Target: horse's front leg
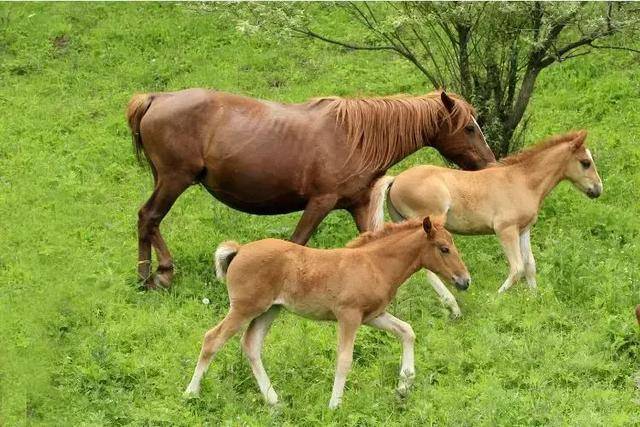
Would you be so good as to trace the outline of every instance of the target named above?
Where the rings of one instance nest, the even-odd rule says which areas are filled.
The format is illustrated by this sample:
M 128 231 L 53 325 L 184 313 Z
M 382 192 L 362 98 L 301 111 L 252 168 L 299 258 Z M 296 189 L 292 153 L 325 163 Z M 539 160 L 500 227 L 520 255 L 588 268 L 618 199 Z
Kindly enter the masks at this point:
M 347 375 L 351 368 L 354 344 L 357 330 L 361 323 L 361 314 L 355 311 L 349 311 L 338 315 L 338 347 L 336 369 L 334 383 L 331 398 L 329 404 L 329 409 L 335 409 L 339 406 L 341 402 Z
M 429 282 L 433 288 L 439 295 L 443 303 L 447 305 L 450 308 L 452 317 L 455 318 L 459 318 L 462 314 L 460 309 L 454 296 L 436 274 L 428 270 L 427 271 L 427 277 Z
M 301 218 L 297 225 L 295 230 L 289 241 L 295 243 L 305 245 L 319 224 L 336 205 L 338 198 L 336 194 L 332 194 L 314 197 L 309 200 Z
M 511 286 L 521 278 L 524 272 L 524 268 L 519 241 L 519 231 L 517 226 L 509 226 L 496 231 L 504 251 L 509 263 L 510 268 L 509 275 L 500 288 L 498 292 L 502 293 L 509 289 Z
M 524 274 L 526 278 L 528 284 L 531 289 L 535 289 L 537 287 L 536 278 L 536 266 L 534 257 L 532 252 L 530 238 L 530 229 L 528 229 L 520 234 L 520 247 L 524 265 Z
M 393 333 L 402 342 L 403 350 L 397 392 L 402 396 L 406 396 L 415 378 L 414 348 L 415 334 L 412 328 L 408 323 L 396 318 L 390 314 L 386 312 L 366 323 L 367 325 Z

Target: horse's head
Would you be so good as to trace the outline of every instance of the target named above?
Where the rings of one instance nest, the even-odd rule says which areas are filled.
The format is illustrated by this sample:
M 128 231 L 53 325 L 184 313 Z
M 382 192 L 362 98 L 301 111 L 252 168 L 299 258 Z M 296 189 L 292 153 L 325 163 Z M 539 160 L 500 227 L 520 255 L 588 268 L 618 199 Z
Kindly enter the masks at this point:
M 565 167 L 564 177 L 569 180 L 579 189 L 591 198 L 596 198 L 600 196 L 603 190 L 603 185 L 598 173 L 590 151 L 584 144 L 587 134 L 584 130 L 577 133 L 575 138 L 569 143 L 568 148 L 570 151 L 570 155 Z
M 429 217 L 425 217 L 423 221 L 423 228 L 427 237 L 427 244 L 422 253 L 422 266 L 427 269 L 433 272 L 445 280 L 455 284 L 459 289 L 466 290 L 470 283 L 471 279 L 468 270 L 463 262 L 450 234 L 442 225 L 432 223 Z
M 485 168 L 489 164 L 495 162 L 496 158 L 487 143 L 479 125 L 473 115 L 471 106 L 465 101 L 459 98 L 450 97 L 443 90 L 440 95 L 441 101 L 448 114 L 449 120 L 445 120 L 431 144 L 448 160 L 453 162 L 463 169 L 468 170 L 476 170 Z

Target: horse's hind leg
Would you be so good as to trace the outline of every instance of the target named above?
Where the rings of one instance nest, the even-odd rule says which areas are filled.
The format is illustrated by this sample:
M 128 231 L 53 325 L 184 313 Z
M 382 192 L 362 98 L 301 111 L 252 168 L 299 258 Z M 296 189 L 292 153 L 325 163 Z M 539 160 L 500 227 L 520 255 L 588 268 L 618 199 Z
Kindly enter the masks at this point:
M 168 287 L 173 275 L 173 264 L 170 253 L 160 233 L 159 227 L 160 223 L 172 206 L 175 201 L 188 187 L 192 182 L 191 177 L 179 176 L 164 177 L 160 176 L 156 183 L 156 187 L 150 198 L 139 211 L 138 229 L 139 247 L 138 276 L 148 288 L 154 288 L 160 285 Z M 151 276 L 151 244 L 155 247 L 159 263 L 156 277 Z
M 250 363 L 254 375 L 258 383 L 259 388 L 268 404 L 274 405 L 278 402 L 278 397 L 272 386 L 268 376 L 264 368 L 261 357 L 261 351 L 265 337 L 273 321 L 276 317 L 279 311 L 279 306 L 273 306 L 264 313 L 253 320 L 249 326 L 242 339 L 242 348 Z
M 199 358 L 193 375 L 189 385 L 185 391 L 185 395 L 197 395 L 200 390 L 200 383 L 210 364 L 217 351 L 247 323 L 253 317 L 233 309 L 233 306 L 227 315 L 217 326 L 210 330 L 205 334 Z

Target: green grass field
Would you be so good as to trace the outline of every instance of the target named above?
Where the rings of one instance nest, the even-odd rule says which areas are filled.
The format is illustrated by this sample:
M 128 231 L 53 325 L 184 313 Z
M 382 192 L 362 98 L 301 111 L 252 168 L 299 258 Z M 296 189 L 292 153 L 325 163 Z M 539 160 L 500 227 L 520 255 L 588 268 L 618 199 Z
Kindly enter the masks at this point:
M 542 74 L 528 112 L 531 116 L 527 144 L 553 133 L 585 127 L 604 185 L 604 196 L 593 202 L 565 182 L 548 197 L 531 237 L 538 264 L 539 293 L 533 294 L 521 285 L 498 297 L 497 290 L 508 268 L 495 237 L 458 237 L 456 241 L 475 280 L 467 293 L 455 292 L 465 315 L 454 322 L 419 272 L 401 289 L 389 311 L 412 324 L 416 332 L 417 379 L 411 395 L 402 401 L 394 393 L 401 348 L 393 336 L 362 327 L 356 342 L 354 363 L 340 411 L 328 411 L 335 359 L 335 325 L 313 322 L 283 313 L 266 340 L 263 360 L 283 403 L 274 410 L 264 404 L 236 337 L 222 350 L 206 376 L 200 399 L 184 401 L 181 394 L 192 373 L 203 333 L 226 313 L 228 302 L 225 286 L 213 279 L 211 253 L 220 241 L 232 238 L 240 241 L 289 236 L 300 215 L 261 217 L 237 213 L 211 198 L 203 189 L 194 186 L 179 199 L 161 227 L 178 265 L 174 287 L 168 292 L 141 292 L 136 286 L 137 210 L 151 193 L 152 176 L 135 163 L 123 110 L 132 93 L 203 86 L 281 101 L 300 101 L 319 95 L 422 93 L 431 90 L 409 63 L 383 53 L 355 53 L 308 41 L 241 36 L 232 20 L 193 4 L 0 4 L 0 425 L 267 425 L 640 425 L 640 333 L 631 310 L 639 302 L 640 260 L 640 61 L 633 54 L 601 52 L 550 68 Z M 334 212 L 322 225 L 309 244 L 315 247 L 338 247 L 352 239 L 357 231 L 346 212 Z M 433 150 L 422 150 L 394 168 L 395 172 L 418 163 L 442 163 Z M 324 14 L 317 17 L 328 25 L 341 26 Z

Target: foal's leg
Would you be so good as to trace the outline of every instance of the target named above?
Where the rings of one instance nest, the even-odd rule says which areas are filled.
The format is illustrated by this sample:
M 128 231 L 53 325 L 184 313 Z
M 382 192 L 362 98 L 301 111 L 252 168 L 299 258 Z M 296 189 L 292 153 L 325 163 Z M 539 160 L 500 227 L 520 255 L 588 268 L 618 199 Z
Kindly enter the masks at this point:
M 159 225 L 172 206 L 175 201 L 193 181 L 184 176 L 172 176 L 164 177 L 160 176 L 157 181 L 155 189 L 150 198 L 139 211 L 138 229 L 139 247 L 138 276 L 148 288 L 154 288 L 158 285 L 169 286 L 173 273 L 173 266 L 170 254 L 160 234 Z M 150 273 L 151 263 L 151 248 L 152 242 L 156 247 L 159 260 L 158 271 L 159 276 L 158 280 L 153 280 Z
M 305 245 L 312 234 L 320 223 L 335 206 L 337 202 L 337 195 L 324 195 L 313 198 L 309 200 L 301 218 L 297 225 L 295 230 L 290 240 L 295 243 Z
M 415 334 L 411 326 L 407 323 L 386 312 L 366 323 L 367 325 L 393 333 L 397 337 L 401 340 L 403 347 L 403 351 L 400 370 L 399 379 L 397 390 L 400 395 L 405 396 L 412 384 L 415 378 L 414 351 Z
M 521 278 L 524 272 L 524 268 L 521 253 L 519 242 L 519 234 L 517 226 L 510 226 L 497 231 L 498 236 L 508 260 L 510 268 L 509 275 L 500 288 L 498 292 L 501 293 L 507 290 L 516 282 Z
M 530 229 L 528 229 L 520 234 L 520 247 L 524 265 L 524 273 L 528 284 L 530 288 L 534 289 L 537 287 L 536 278 L 536 266 L 534 257 L 532 252 L 530 238 Z
M 190 383 L 185 391 L 185 395 L 197 395 L 200 390 L 200 383 L 212 360 L 217 351 L 251 319 L 251 317 L 234 310 L 233 306 L 227 315 L 217 326 L 210 330 L 205 334 L 198 362 Z
M 427 277 L 434 290 L 438 293 L 443 303 L 444 303 L 450 308 L 452 313 L 452 317 L 457 318 L 461 316 L 461 311 L 454 296 L 436 274 L 428 270 L 427 271 Z
M 271 384 L 262 362 L 261 357 L 261 351 L 264 339 L 272 323 L 279 311 L 280 307 L 276 306 L 272 306 L 269 310 L 253 320 L 250 324 L 242 339 L 242 347 L 251 365 L 252 370 L 261 391 L 267 403 L 273 405 L 277 403 L 278 397 Z
M 357 330 L 361 323 L 361 317 L 360 313 L 349 313 L 338 316 L 338 349 L 336 370 L 332 394 L 329 404 L 329 409 L 335 409 L 340 405 L 346 379 L 352 363 L 354 342 Z

